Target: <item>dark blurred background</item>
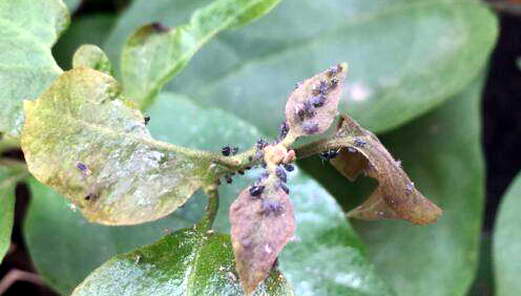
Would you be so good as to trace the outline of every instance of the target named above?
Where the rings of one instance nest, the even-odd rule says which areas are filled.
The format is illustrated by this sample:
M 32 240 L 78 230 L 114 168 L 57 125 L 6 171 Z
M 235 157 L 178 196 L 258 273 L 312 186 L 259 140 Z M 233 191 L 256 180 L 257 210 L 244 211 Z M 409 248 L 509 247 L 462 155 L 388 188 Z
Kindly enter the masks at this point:
M 483 116 L 483 136 L 482 140 L 486 163 L 486 209 L 483 227 L 482 252 L 481 256 L 482 260 L 479 273 L 470 295 L 492 295 L 493 288 L 490 266 L 490 233 L 493 228 L 498 205 L 503 194 L 521 166 L 521 99 L 521 0 L 510 0 L 508 1 L 487 1 L 500 17 L 500 33 L 498 42 L 490 60 L 487 80 L 483 94 L 482 112 Z M 11 250 L 0 267 L 0 280 L 8 275 L 14 282 L 3 295 L 57 295 L 43 284 L 36 275 L 24 244 L 21 227 L 29 197 L 28 190 L 20 184 L 17 188 L 16 219 L 13 234 Z M 73 16 L 77 16 L 102 12 L 116 13 L 124 9 L 129 0 L 90 0 L 83 3 Z M 19 159 L 23 157 L 20 151 L 9 151 L 8 156 Z

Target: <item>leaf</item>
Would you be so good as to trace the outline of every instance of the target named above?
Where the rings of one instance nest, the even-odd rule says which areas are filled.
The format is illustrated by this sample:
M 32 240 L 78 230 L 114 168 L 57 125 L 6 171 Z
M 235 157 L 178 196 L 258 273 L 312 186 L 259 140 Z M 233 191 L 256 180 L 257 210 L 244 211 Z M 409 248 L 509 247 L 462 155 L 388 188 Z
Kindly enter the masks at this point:
M 436 224 L 419 227 L 401 222 L 385 221 L 367 222 L 355 221 L 354 225 L 368 248 L 369 255 L 377 270 L 393 287 L 398 295 L 465 295 L 474 277 L 476 271 L 482 220 L 484 177 L 480 132 L 481 128 L 479 107 L 482 79 L 468 86 L 466 91 L 453 98 L 435 111 L 400 129 L 380 137 L 383 143 L 393 155 L 401 159 L 402 165 L 424 194 L 446 211 Z M 335 191 L 336 197 L 343 202 L 345 208 L 352 209 L 364 186 L 363 178 L 355 184 L 347 182 L 342 176 L 318 163 L 313 169 L 309 165 L 305 168 L 313 173 L 328 190 Z
M 233 267 L 233 256 L 228 235 L 218 234 L 204 234 L 190 229 L 186 229 L 167 236 L 154 244 L 138 249 L 132 252 L 115 257 L 97 269 L 73 291 L 73 296 L 88 295 L 218 295 L 242 295 L 239 283 Z M 291 288 L 280 273 L 274 271 L 267 282 L 255 295 L 293 295 Z
M 49 185 L 74 203 L 90 221 L 107 224 L 135 224 L 158 219 L 170 213 L 183 204 L 199 187 L 212 183 L 224 173 L 222 165 L 213 164 L 212 154 L 172 145 L 154 140 L 145 126 L 144 117 L 131 103 L 120 96 L 120 88 L 112 77 L 88 68 L 78 68 L 63 74 L 36 102 L 25 102 L 26 119 L 21 144 L 30 172 L 42 183 Z
M 297 137 L 305 135 L 318 134 L 325 132 L 328 129 L 338 113 L 338 105 L 341 93 L 344 86 L 344 82 L 347 72 L 347 64 L 342 64 L 334 66 L 327 70 L 314 76 L 306 81 L 299 83 L 296 89 L 292 93 L 289 98 L 285 108 L 285 114 L 288 125 L 290 129 L 289 133 Z
M 223 33 L 201 50 L 186 69 L 166 88 L 195 98 L 198 104 L 216 106 L 236 114 L 257 126 L 266 134 L 276 135 L 276 123 L 283 120 L 282 111 L 291 85 L 335 63 L 347 61 L 351 70 L 345 96 L 340 101 L 340 112 L 352 114 L 354 118 L 371 131 L 380 132 L 395 128 L 429 111 L 460 91 L 474 79 L 485 64 L 497 37 L 497 19 L 480 1 L 397 0 L 393 1 L 331 0 L 324 3 L 311 0 L 286 0 L 268 15 L 254 24 L 240 30 Z M 147 17 L 154 21 L 172 20 L 165 14 Z M 125 32 L 119 26 L 112 34 L 111 40 Z M 120 22 L 133 21 L 137 18 L 129 13 Z M 147 15 L 140 15 L 139 20 L 144 21 Z
M 251 187 L 246 188 L 233 203 L 230 208 L 231 239 L 237 265 L 237 269 L 241 283 L 247 295 L 252 294 L 260 283 L 264 281 L 267 277 L 281 251 L 293 236 L 296 228 L 293 207 L 286 192 L 272 180 L 268 178 L 265 182 L 258 183 L 256 188 L 264 188 L 261 196 L 254 196 L 251 192 Z
M 330 160 L 332 165 L 349 179 L 354 179 L 361 171 L 369 176 L 378 180 L 379 185 L 366 202 L 348 213 L 349 217 L 371 220 L 390 219 L 403 219 L 416 224 L 432 224 L 442 215 L 442 210 L 422 195 L 401 167 L 401 163 L 395 160 L 374 134 L 364 129 L 348 116 L 344 115 L 339 123 L 337 132 L 333 141 L 342 147 L 339 151 L 340 156 Z M 357 158 L 361 155 L 366 158 L 367 162 L 363 163 Z M 353 164 L 349 161 L 354 158 Z
M 87 44 L 80 47 L 75 53 L 73 57 L 73 67 L 76 68 L 87 67 L 110 75 L 112 71 L 112 67 L 110 62 L 104 52 L 98 47 L 94 45 Z
M 279 0 L 217 0 L 195 11 L 188 24 L 171 29 L 159 23 L 148 25 L 141 28 L 129 38 L 123 49 L 122 58 L 122 81 L 124 85 L 125 94 L 136 99 L 139 104 L 147 107 L 163 86 L 167 82 L 184 68 L 195 53 L 209 40 L 222 31 L 232 26 L 243 25 L 251 20 L 256 19 L 268 12 L 281 1 Z
M 116 20 L 115 15 L 109 14 L 88 14 L 75 17 L 69 28 L 64 33 L 53 48 L 53 54 L 58 64 L 63 69 L 72 69 L 72 59 L 75 52 L 82 44 L 92 44 L 101 47 L 104 43 L 112 28 Z
M 17 182 L 25 176 L 25 168 L 21 165 L 12 165 L 10 166 L 0 166 L 0 262 L 2 261 L 10 246 L 12 229 L 13 227 L 15 196 L 15 187 Z
M 79 7 L 81 3 L 81 0 L 64 0 L 64 2 L 70 11 L 72 12 L 76 11 Z
M 521 206 L 519 199 L 521 191 L 521 176 L 519 173 L 507 190 L 502 199 L 497 220 L 495 226 L 495 231 L 493 239 L 493 260 L 494 264 L 496 293 L 498 296 L 511 295 L 515 295 L 521 288 L 519 281 L 519 275 L 521 271 L 520 257 L 521 241 L 521 236 L 519 232 L 519 227 L 521 224 L 521 219 L 519 216 L 519 210 Z
M 75 287 L 97 267 L 117 254 L 128 252 L 143 245 L 152 243 L 171 231 L 192 225 L 197 222 L 203 213 L 204 203 L 195 203 L 197 197 L 204 201 L 204 196 L 196 196 L 172 214 L 155 222 L 131 226 L 121 226 L 115 227 L 89 223 L 80 213 L 76 207 L 50 188 L 31 178 L 28 182 L 32 197 L 24 225 L 24 237 L 33 263 L 44 280 L 54 289 L 63 295 L 70 295 Z
M 68 25 L 69 21 L 68 11 L 61 0 L 44 0 L 40 1 L 26 0 L 13 1 L 9 0 L 0 0 L 0 24 L 2 31 L 0 38 L 0 101 L 0 132 L 12 137 L 19 137 L 23 122 L 22 101 L 37 98 L 62 72 L 53 59 L 50 50 L 58 37 Z
M 126 252 L 144 244 L 149 244 L 164 234 L 166 230 L 175 230 L 194 224 L 204 211 L 205 199 L 197 193 L 183 206 L 167 217 L 151 223 L 127 227 L 111 227 L 87 223 L 79 213 L 72 211 L 67 202 L 54 192 L 34 180 L 30 187 L 34 197 L 29 206 L 28 217 L 24 230 L 31 256 L 39 272 L 50 285 L 65 295 L 70 295 L 73 288 L 96 267 L 118 253 Z M 343 295 L 349 293 L 356 293 L 368 295 L 391 295 L 387 286 L 381 281 L 365 258 L 361 243 L 336 202 L 321 186 L 300 172 L 289 175 L 292 196 L 298 222 L 297 241 L 289 243 L 281 254 L 280 266 L 291 281 L 297 295 Z M 155 138 L 176 144 L 198 149 L 219 150 L 222 145 L 231 144 L 246 147 L 255 142 L 261 135 L 256 128 L 233 115 L 218 109 L 204 108 L 193 104 L 188 97 L 164 92 L 149 110 L 150 121 L 148 126 Z M 216 231 L 229 232 L 230 227 L 228 215 L 229 207 L 241 190 L 256 180 L 259 172 L 253 169 L 240 178 L 236 177 L 233 184 L 220 186 L 220 211 L 215 224 Z M 164 123 L 175 117 L 174 128 Z M 199 120 L 193 121 L 194 116 L 198 116 Z

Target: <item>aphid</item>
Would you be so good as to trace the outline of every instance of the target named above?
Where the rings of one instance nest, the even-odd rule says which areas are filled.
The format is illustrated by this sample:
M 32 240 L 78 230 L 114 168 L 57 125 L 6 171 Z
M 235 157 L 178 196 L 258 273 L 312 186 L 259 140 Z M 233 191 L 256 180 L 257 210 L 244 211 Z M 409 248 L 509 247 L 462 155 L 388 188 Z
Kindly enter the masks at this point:
M 318 123 L 308 121 L 310 122 L 304 122 L 302 125 L 302 127 L 305 133 L 309 134 L 313 134 L 318 132 L 319 131 L 319 127 Z
M 328 69 L 327 74 L 329 77 L 333 77 L 334 76 L 342 71 L 342 66 L 340 65 L 335 65 Z
M 324 160 L 330 160 L 338 156 L 340 151 L 341 150 L 331 149 L 330 150 L 320 153 L 320 157 Z
M 259 138 L 256 143 L 256 148 L 259 150 L 261 150 L 265 148 L 268 144 L 268 142 L 261 138 Z
M 279 186 L 286 194 L 289 194 L 290 191 L 288 187 L 285 183 L 281 182 L 280 181 Z
M 305 101 L 301 107 L 301 108 L 297 110 L 297 114 L 300 120 L 302 121 L 307 118 L 311 118 L 315 116 L 316 114 L 316 113 L 313 106 L 309 101 Z
M 270 216 L 272 213 L 274 216 L 278 216 L 283 213 L 284 209 L 282 205 L 279 201 L 271 200 L 262 200 L 261 207 L 261 214 L 265 215 L 266 216 Z
M 279 166 L 278 166 L 275 171 L 276 175 L 282 182 L 286 183 L 287 181 L 287 175 L 283 167 Z
M 328 81 L 323 80 L 321 81 L 320 81 L 319 85 L 314 86 L 312 92 L 314 95 L 318 95 L 320 94 L 325 95 L 327 94 L 329 90 L 329 86 L 327 82 Z
M 90 170 L 87 166 L 87 165 L 81 162 L 78 162 L 76 165 L 76 166 L 81 172 L 84 176 L 88 176 L 91 175 L 92 172 Z
M 238 153 L 239 149 L 236 145 L 235 147 L 231 147 L 231 153 L 232 155 L 236 155 Z
M 319 108 L 317 107 L 322 107 L 326 101 L 326 96 L 325 96 L 321 94 L 320 95 L 314 96 L 310 98 L 310 102 L 312 105 L 313 106 Z
M 86 195 L 84 199 L 88 201 L 91 200 L 93 200 L 98 197 L 97 196 L 95 193 L 90 193 Z
M 170 28 L 159 22 L 155 22 L 151 24 L 152 28 L 157 32 L 164 33 L 169 31 L 170 29 Z
M 144 124 L 147 125 L 151 118 L 151 117 L 147 115 L 147 116 L 144 117 Z
M 227 183 L 230 184 L 234 181 L 233 180 L 231 176 L 229 175 L 225 175 L 224 177 Z
M 223 148 L 222 146 L 221 152 L 223 156 L 229 156 L 231 153 L 231 147 L 229 146 L 224 146 Z
M 265 186 L 259 185 L 254 185 L 250 187 L 249 190 L 250 195 L 256 197 L 261 195 L 265 188 Z
M 241 175 L 244 175 L 245 174 L 244 170 L 238 170 L 237 173 Z
M 331 80 L 330 89 L 334 89 L 338 86 L 339 82 L 339 80 L 335 78 Z
M 286 171 L 291 172 L 294 170 L 294 166 L 291 164 L 285 164 L 283 165 L 286 170 Z
M 287 121 L 282 122 L 282 123 L 279 128 L 279 139 L 284 139 L 287 135 L 289 131 L 289 126 L 287 122 Z
M 366 141 L 362 140 L 363 139 L 356 138 L 354 142 L 354 145 L 357 147 L 361 148 L 365 146 L 367 144 Z
M 415 188 L 415 184 L 412 182 L 411 182 L 407 184 L 406 189 L 406 195 L 408 195 L 412 194 Z

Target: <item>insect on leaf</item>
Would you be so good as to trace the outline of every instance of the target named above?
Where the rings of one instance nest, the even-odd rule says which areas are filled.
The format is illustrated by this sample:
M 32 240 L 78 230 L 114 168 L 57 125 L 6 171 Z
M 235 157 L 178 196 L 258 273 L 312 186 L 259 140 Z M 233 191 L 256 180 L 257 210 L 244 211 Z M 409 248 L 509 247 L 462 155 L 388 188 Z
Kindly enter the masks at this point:
M 296 227 L 295 219 L 292 206 L 287 193 L 274 180 L 270 178 L 261 184 L 257 184 L 242 191 L 239 196 L 233 203 L 230 208 L 231 237 L 239 276 L 242 285 L 247 295 L 253 293 L 258 285 L 268 276 L 279 254 L 294 234 Z M 263 185 L 262 193 L 256 190 Z
M 354 180 L 359 173 L 364 173 L 378 181 L 379 185 L 369 198 L 363 204 L 349 212 L 347 216 L 368 220 L 391 219 L 402 219 L 417 224 L 425 224 L 434 223 L 442 213 L 442 210 L 425 197 L 416 189 L 414 184 L 409 178 L 402 168 L 400 162 L 395 160 L 374 134 L 364 129 L 348 116 L 344 115 L 339 123 L 336 138 L 342 148 L 339 152 L 339 156 L 330 160 L 332 165 L 349 180 Z
M 136 224 L 161 218 L 178 208 L 200 187 L 216 180 L 224 167 L 212 163 L 212 154 L 189 149 L 154 140 L 145 126 L 144 117 L 133 103 L 121 96 L 119 84 L 110 76 L 89 68 L 81 67 L 65 72 L 37 101 L 26 101 L 24 105 L 26 117 L 21 143 L 30 172 L 41 182 L 51 187 L 72 201 L 90 221 L 106 224 Z
M 290 129 L 290 133 L 296 137 L 323 133 L 329 128 L 338 113 L 338 106 L 343 85 L 347 72 L 347 63 L 337 65 L 298 84 L 297 88 L 293 91 L 289 98 L 285 108 L 285 116 Z

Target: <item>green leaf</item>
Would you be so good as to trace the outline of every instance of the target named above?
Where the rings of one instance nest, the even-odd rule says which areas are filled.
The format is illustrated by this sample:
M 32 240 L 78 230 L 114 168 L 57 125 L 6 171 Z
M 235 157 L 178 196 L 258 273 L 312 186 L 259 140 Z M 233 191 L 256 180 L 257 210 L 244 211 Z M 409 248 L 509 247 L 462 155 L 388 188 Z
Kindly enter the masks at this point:
M 210 4 L 194 12 L 188 24 L 171 29 L 159 23 L 144 26 L 131 36 L 123 48 L 122 59 L 122 78 L 125 94 L 134 99 L 142 106 L 147 106 L 151 104 L 153 99 L 164 85 L 185 67 L 196 52 L 207 42 L 217 34 L 224 30 L 239 23 L 242 25 L 265 14 L 278 4 L 281 0 L 215 0 Z
M 36 102 L 25 101 L 26 119 L 21 143 L 29 170 L 39 181 L 52 187 L 76 204 L 90 221 L 107 224 L 135 224 L 158 219 L 170 213 L 183 204 L 198 188 L 212 183 L 226 171 L 223 166 L 214 162 L 218 156 L 205 152 L 197 151 L 154 140 L 145 126 L 144 117 L 132 104 L 120 95 L 119 85 L 112 77 L 88 68 L 77 68 L 63 74 Z
M 521 193 L 521 174 L 518 175 L 509 187 L 502 199 L 495 227 L 493 246 L 493 257 L 495 276 L 496 294 L 499 296 L 516 295 L 521 289 L 521 284 L 519 281 L 519 275 L 521 271 L 521 234 L 519 231 L 521 224 L 521 218 L 519 214 L 521 207 L 520 195 Z
M 10 166 L 0 166 L 0 262 L 2 261 L 10 246 L 14 215 L 15 193 L 15 187 L 17 182 L 26 175 L 25 167 L 21 165 L 14 165 Z
M 31 188 L 34 197 L 29 209 L 27 222 L 24 230 L 29 249 L 38 270 L 51 285 L 65 295 L 96 267 L 115 255 L 151 242 L 163 234 L 163 229 L 175 230 L 192 224 L 200 218 L 205 206 L 205 199 L 197 194 L 182 207 L 166 218 L 154 222 L 132 227 L 110 227 L 88 223 L 79 214 L 70 210 L 67 202 L 45 186 L 33 181 Z M 301 173 L 289 175 L 293 205 L 296 209 L 297 227 L 297 241 L 287 245 L 280 258 L 280 265 L 284 273 L 290 280 L 297 295 L 344 295 L 348 293 L 370 295 L 390 295 L 389 289 L 376 275 L 373 267 L 365 260 L 361 244 L 335 200 L 317 183 Z M 194 105 L 190 98 L 170 93 L 164 93 L 149 110 L 150 120 L 149 127 L 155 138 L 193 148 L 219 151 L 222 145 L 231 144 L 246 147 L 254 143 L 261 135 L 256 128 L 231 114 L 216 109 L 204 108 Z M 240 178 L 235 178 L 233 184 L 220 186 L 221 206 L 215 225 L 217 231 L 228 232 L 230 227 L 228 216 L 228 208 L 241 190 L 256 180 L 260 172 L 253 170 Z
M 93 15 L 86 15 L 75 17 L 70 26 L 60 38 L 53 48 L 53 54 L 57 62 L 62 69 L 72 69 L 72 59 L 75 52 L 82 44 L 92 44 L 101 47 L 104 43 L 112 28 L 116 20 L 115 16 L 111 14 L 95 14 Z
M 202 104 L 216 106 L 228 110 L 253 123 L 269 135 L 276 135 L 276 122 L 283 121 L 281 111 L 293 84 L 332 64 L 342 61 L 349 63 L 350 69 L 345 97 L 341 98 L 340 111 L 351 114 L 363 126 L 374 132 L 389 130 L 401 125 L 441 104 L 445 100 L 459 92 L 474 79 L 485 64 L 496 39 L 497 31 L 496 17 L 479 1 L 398 0 L 394 1 L 333 0 L 323 3 L 312 0 L 286 0 L 262 20 L 241 30 L 225 32 L 201 51 L 183 72 L 168 88 L 180 93 L 190 94 Z
M 159 295 L 243 295 L 234 267 L 233 255 L 230 240 L 228 235 L 209 233 L 204 234 L 194 230 L 186 229 L 167 236 L 158 242 L 126 254 L 120 255 L 112 259 L 97 269 L 73 291 L 73 296 L 90 295 Z M 293 295 L 292 289 L 279 272 L 273 271 L 264 285 L 260 286 L 255 295 Z
M 112 71 L 112 66 L 108 58 L 102 50 L 98 47 L 94 45 L 89 44 L 85 45 L 82 45 L 75 53 L 73 57 L 73 67 L 76 68 L 87 67 L 110 75 Z
M 69 11 L 73 12 L 77 10 L 79 7 L 81 3 L 81 0 L 63 0 L 69 10 Z
M 0 0 L 0 26 L 2 30 L 0 37 L 0 105 L 0 131 L 12 137 L 19 137 L 23 122 L 22 100 L 36 99 L 62 72 L 55 62 L 51 54 L 51 48 L 59 36 L 68 25 L 69 21 L 69 16 L 66 8 L 61 0 L 44 0 L 40 1 L 26 0 L 13 1 L 9 0 Z
M 481 126 L 479 105 L 480 101 L 481 83 L 473 83 L 467 89 L 433 112 L 393 132 L 380 137 L 393 156 L 401 160 L 402 165 L 418 188 L 427 197 L 443 209 L 444 213 L 436 224 L 425 226 L 417 226 L 398 221 L 356 222 L 355 227 L 368 247 L 369 254 L 378 271 L 394 288 L 398 295 L 464 295 L 472 282 L 477 266 L 480 232 L 482 219 L 484 175 L 480 133 Z M 363 179 L 354 184 L 348 182 L 331 167 L 325 167 L 317 163 L 312 167 L 307 164 L 306 169 L 315 175 L 349 209 L 353 208 L 370 186 L 374 187 Z

